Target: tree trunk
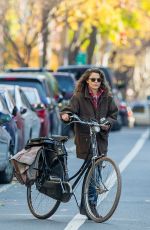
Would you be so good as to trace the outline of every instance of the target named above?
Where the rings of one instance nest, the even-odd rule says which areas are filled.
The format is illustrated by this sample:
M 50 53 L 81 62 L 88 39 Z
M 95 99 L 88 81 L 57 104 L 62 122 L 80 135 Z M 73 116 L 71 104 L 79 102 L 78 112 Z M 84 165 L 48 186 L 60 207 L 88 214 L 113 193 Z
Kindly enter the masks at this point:
M 93 26 L 92 29 L 92 31 L 90 35 L 90 42 L 88 47 L 87 48 L 87 63 L 90 64 L 91 64 L 92 60 L 95 47 L 96 43 L 97 28 Z
M 48 21 L 49 13 L 50 9 L 48 8 L 43 8 L 42 15 L 42 28 L 41 32 L 42 36 L 42 47 L 43 45 L 42 49 L 43 48 L 42 52 L 41 63 L 40 63 L 42 67 L 46 66 L 47 62 L 47 58 L 46 60 L 47 54 L 48 38 L 49 33 L 48 28 Z
M 69 52 L 68 59 L 69 64 L 75 64 L 76 62 L 76 57 L 79 51 L 79 47 L 75 47 L 75 49 L 71 52 Z

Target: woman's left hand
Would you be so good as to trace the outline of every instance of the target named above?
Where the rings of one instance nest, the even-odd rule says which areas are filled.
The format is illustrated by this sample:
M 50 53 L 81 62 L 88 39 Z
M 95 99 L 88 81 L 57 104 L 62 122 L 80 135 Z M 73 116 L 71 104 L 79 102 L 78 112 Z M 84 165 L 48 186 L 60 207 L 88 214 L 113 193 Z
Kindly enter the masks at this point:
M 110 129 L 110 125 L 102 125 L 101 128 L 103 130 L 108 131 Z

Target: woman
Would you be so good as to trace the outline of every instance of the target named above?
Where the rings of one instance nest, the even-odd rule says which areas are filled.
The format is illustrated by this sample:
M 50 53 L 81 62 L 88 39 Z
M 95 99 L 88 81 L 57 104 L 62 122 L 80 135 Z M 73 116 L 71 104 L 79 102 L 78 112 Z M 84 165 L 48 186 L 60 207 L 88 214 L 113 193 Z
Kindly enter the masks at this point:
M 113 122 L 117 119 L 117 115 L 118 109 L 114 101 L 108 85 L 105 78 L 104 73 L 99 69 L 97 68 L 87 69 L 78 81 L 74 94 L 71 99 L 69 105 L 63 109 L 60 114 L 63 121 L 68 122 L 69 120 L 69 112 L 75 113 L 82 119 L 86 120 L 95 119 L 99 122 L 101 118 L 106 118 L 109 123 L 101 128 L 101 132 L 97 134 L 97 139 L 98 145 L 99 155 L 104 154 L 102 155 L 107 155 L 108 139 L 108 134 Z M 84 126 L 84 127 L 80 124 L 75 124 L 74 129 L 75 127 L 75 139 L 76 151 L 77 157 L 81 159 L 87 159 L 90 155 L 90 143 L 89 128 Z M 96 208 L 96 196 L 91 199 L 91 203 L 93 212 L 97 215 Z M 80 214 L 85 214 L 81 206 Z

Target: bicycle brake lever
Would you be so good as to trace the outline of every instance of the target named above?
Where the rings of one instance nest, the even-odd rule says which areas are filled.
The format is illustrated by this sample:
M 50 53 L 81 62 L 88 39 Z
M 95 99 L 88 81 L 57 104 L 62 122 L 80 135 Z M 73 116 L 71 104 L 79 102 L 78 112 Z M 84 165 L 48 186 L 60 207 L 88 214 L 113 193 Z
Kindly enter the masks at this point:
M 107 119 L 103 117 L 103 118 L 100 119 L 100 124 L 103 125 L 109 125 L 110 123 Z
M 75 114 L 74 114 L 69 117 L 72 119 L 80 120 L 78 116 Z

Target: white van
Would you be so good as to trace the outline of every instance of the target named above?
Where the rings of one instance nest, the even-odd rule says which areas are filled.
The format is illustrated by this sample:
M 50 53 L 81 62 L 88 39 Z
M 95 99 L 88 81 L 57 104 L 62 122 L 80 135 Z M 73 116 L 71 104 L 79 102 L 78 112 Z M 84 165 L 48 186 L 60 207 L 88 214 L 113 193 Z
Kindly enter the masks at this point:
M 135 103 L 132 107 L 132 109 L 135 119 L 135 124 L 138 125 L 150 125 L 150 105 L 147 101 L 141 102 L 143 101 Z

